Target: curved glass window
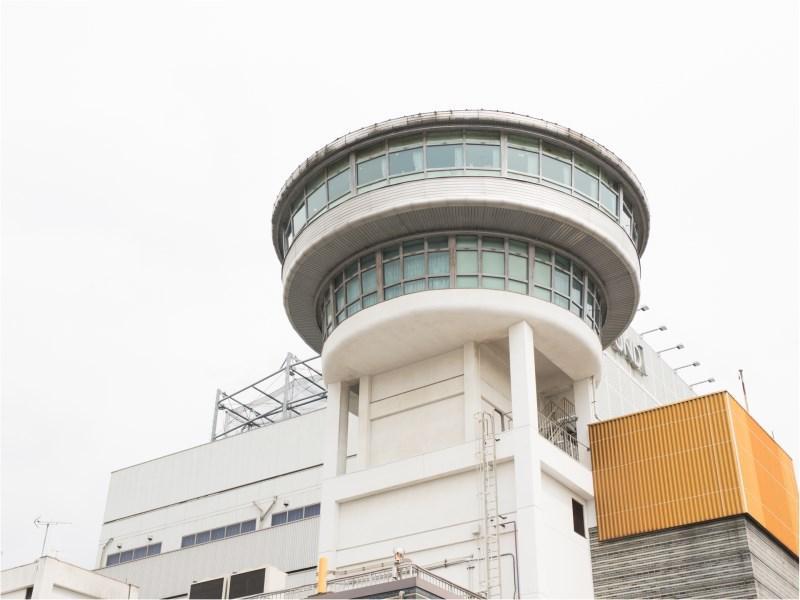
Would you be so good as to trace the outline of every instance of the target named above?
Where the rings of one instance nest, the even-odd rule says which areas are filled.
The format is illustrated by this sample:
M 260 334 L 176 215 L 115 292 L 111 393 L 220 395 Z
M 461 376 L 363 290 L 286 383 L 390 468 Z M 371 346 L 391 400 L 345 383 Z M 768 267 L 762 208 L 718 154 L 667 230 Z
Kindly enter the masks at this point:
M 349 262 L 329 280 L 325 287 L 318 316 L 320 325 L 326 337 L 340 323 L 354 314 L 379 302 L 426 290 L 453 288 L 478 288 L 504 290 L 533 296 L 564 308 L 583 320 L 599 335 L 605 312 L 602 295 L 594 277 L 574 259 L 551 247 L 529 240 L 474 233 L 457 233 L 414 238 L 386 245 Z
M 300 231 L 317 216 L 353 195 L 387 185 L 415 179 L 467 175 L 496 175 L 555 187 L 595 207 L 620 224 L 634 243 L 638 243 L 639 229 L 629 202 L 624 201 L 620 185 L 594 162 L 562 146 L 530 136 L 504 133 L 498 130 L 438 129 L 425 133 L 391 137 L 384 141 L 355 153 L 316 174 L 304 185 L 302 197 L 295 198 L 289 215 L 283 225 L 283 247 L 284 255 Z M 471 285 L 473 281 L 464 274 L 463 285 Z M 351 173 L 351 160 L 356 172 Z

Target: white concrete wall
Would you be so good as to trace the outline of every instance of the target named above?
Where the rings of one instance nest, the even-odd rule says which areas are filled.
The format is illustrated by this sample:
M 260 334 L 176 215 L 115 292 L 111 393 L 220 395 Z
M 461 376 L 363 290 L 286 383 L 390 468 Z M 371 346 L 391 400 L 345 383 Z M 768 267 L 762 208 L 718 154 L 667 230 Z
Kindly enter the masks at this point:
M 277 495 L 277 500 L 271 512 L 279 512 L 288 508 L 300 507 L 320 501 L 322 420 L 323 410 L 236 436 L 180 452 L 114 472 L 110 482 L 105 521 L 102 527 L 97 565 L 102 567 L 108 554 L 137 547 L 162 542 L 162 553 L 180 548 L 181 539 L 184 535 L 259 517 L 260 511 L 254 502 L 266 510 Z M 268 515 L 258 528 L 269 526 L 271 520 Z M 114 538 L 103 552 L 103 548 L 109 538 Z
M 445 354 L 373 376 L 371 399 L 369 406 L 371 425 L 370 455 L 368 465 L 378 465 L 452 446 L 463 442 L 463 356 L 460 348 Z
M 9 569 L 3 570 L 0 579 L 0 595 L 4 598 L 25 598 L 27 588 L 33 586 L 32 598 L 138 598 L 140 591 L 138 587 L 105 575 L 90 571 L 45 555 L 33 563 Z

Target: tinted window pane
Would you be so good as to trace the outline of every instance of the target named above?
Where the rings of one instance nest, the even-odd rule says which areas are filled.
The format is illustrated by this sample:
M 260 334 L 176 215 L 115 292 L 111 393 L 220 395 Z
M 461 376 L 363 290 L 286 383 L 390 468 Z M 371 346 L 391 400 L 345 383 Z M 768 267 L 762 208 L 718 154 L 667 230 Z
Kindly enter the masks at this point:
M 152 544 L 147 547 L 147 552 L 148 556 L 156 555 L 161 553 L 161 551 L 162 543 L 160 542 L 158 543 Z
M 287 512 L 282 512 L 278 513 L 272 515 L 271 521 L 271 525 L 275 526 L 281 524 L 286 523 L 287 517 Z
M 120 559 L 120 555 L 119 553 L 115 553 L 115 554 L 108 555 L 106 561 L 106 566 L 114 565 L 119 564 Z
M 147 556 L 147 547 L 145 546 L 134 549 L 133 554 L 133 559 L 139 559 L 143 558 Z
M 504 242 L 503 238 L 487 237 L 482 238 L 482 247 L 483 249 L 503 251 L 504 249 Z
M 457 288 L 477 288 L 478 280 L 477 276 L 458 276 L 456 282 Z
M 182 539 L 181 543 L 181 547 L 186 547 L 194 545 L 195 541 L 195 534 L 190 534 L 192 535 L 183 536 Z
M 238 523 L 227 526 L 225 530 L 225 537 L 235 536 L 239 534 L 241 530 L 241 523 Z
M 484 274 L 504 276 L 504 254 L 492 252 L 482 252 L 482 271 Z
M 617 194 L 607 187 L 605 184 L 601 184 L 600 193 L 600 202 L 603 207 L 612 214 L 616 216 L 618 215 L 618 203 Z
M 534 267 L 534 282 L 542 286 L 549 288 L 551 287 L 551 266 L 536 261 Z
M 328 192 L 331 203 L 346 195 L 350 192 L 350 171 L 348 169 L 328 180 Z
M 304 507 L 304 515 L 306 518 L 320 515 L 320 504 L 314 504 Z
M 198 544 L 210 542 L 211 532 L 210 530 L 208 531 L 201 532 L 196 535 L 196 538 L 195 543 Z
M 377 303 L 377 293 L 374 293 L 366 295 L 362 298 L 362 304 L 363 308 L 367 308 Z
M 457 251 L 457 273 L 477 273 L 477 251 Z
M 572 281 L 572 301 L 580 305 L 582 303 L 583 289 L 583 284 L 574 278 Z
M 445 289 L 450 287 L 450 277 L 431 277 L 428 281 L 429 289 Z
M 374 254 L 370 254 L 360 259 L 360 264 L 362 269 L 366 269 L 371 267 L 375 265 L 376 259 Z
M 355 303 L 349 305 L 346 312 L 347 316 L 351 316 L 355 314 L 361 310 L 361 305 L 360 301 L 356 301 Z
M 543 248 L 537 247 L 535 251 L 535 258 L 546 261 L 550 261 L 552 255 L 550 250 Z
M 566 298 L 558 294 L 554 294 L 554 303 L 563 308 L 569 309 L 569 302 L 568 298 Z
M 401 295 L 402 290 L 400 285 L 395 285 L 384 289 L 384 299 L 387 300 L 395 298 Z
M 386 178 L 386 158 L 384 155 L 368 160 L 357 165 L 357 180 L 359 186 L 371 183 Z
M 355 278 L 347 282 L 346 287 L 347 292 L 346 294 L 348 303 L 352 302 L 360 296 L 360 282 L 358 277 Z
M 538 175 L 539 171 L 539 157 L 538 153 L 512 148 L 508 148 L 508 169 L 514 171 L 532 175 Z
M 413 281 L 404 283 L 404 294 L 408 294 L 417 292 L 425 289 L 425 280 L 423 279 Z
M 225 527 L 222 527 L 214 529 L 211 532 L 211 540 L 216 540 L 221 539 L 225 537 Z
M 127 562 L 132 560 L 133 558 L 133 550 L 127 550 L 129 551 L 125 551 L 120 554 L 120 562 Z
M 573 528 L 576 533 L 580 535 L 585 537 L 584 514 L 582 505 L 573 499 L 572 501 L 573 523 Z
M 537 298 L 550 302 L 551 298 L 551 293 L 549 290 L 536 286 L 535 285 L 533 295 Z
M 554 288 L 556 291 L 565 295 L 569 295 L 570 291 L 570 279 L 569 275 L 557 269 L 555 272 L 554 281 Z
M 384 285 L 391 285 L 399 282 L 401 277 L 400 264 L 400 260 L 395 260 L 391 262 L 383 264 L 383 275 Z
M 456 239 L 456 249 L 470 249 L 477 248 L 477 236 L 465 236 L 459 235 Z
M 309 218 L 310 218 L 326 207 L 327 199 L 326 189 L 325 185 L 322 185 L 309 195 L 307 199 L 308 213 Z
M 467 144 L 466 149 L 466 165 L 468 168 L 489 169 L 500 169 L 500 150 L 498 146 L 478 145 Z
M 508 137 L 508 146 L 513 147 L 520 148 L 530 150 L 537 151 L 539 147 L 539 142 L 537 139 L 510 135 Z
M 556 259 L 555 261 L 557 266 L 569 272 L 571 264 L 571 261 L 565 257 L 559 254 L 556 254 Z
M 390 176 L 395 176 L 422 171 L 423 156 L 421 147 L 397 152 L 393 152 L 389 154 L 389 172 Z
M 306 221 L 306 215 L 304 205 L 293 217 L 293 231 L 296 233 L 300 231 L 304 225 Z
M 336 304 L 337 312 L 345 307 L 345 291 L 343 286 L 336 291 Z
M 575 176 L 575 188 L 583 194 L 595 200 L 598 200 L 598 189 L 599 183 L 597 179 L 585 173 L 579 169 L 576 169 L 574 174 Z
M 303 518 L 303 508 L 299 508 L 297 509 L 293 509 L 288 512 L 288 522 L 292 522 Z
M 542 144 L 542 148 L 545 153 L 550 154 L 554 156 L 559 157 L 567 161 L 571 160 L 572 155 L 571 151 L 545 142 Z
M 513 255 L 509 255 L 508 259 L 509 271 L 509 277 L 527 282 L 528 276 L 528 259 L 525 257 Z
M 448 274 L 450 269 L 449 268 L 450 256 L 448 252 L 433 252 L 428 255 L 428 264 L 429 274 L 433 275 L 438 274 Z
M 518 281 L 509 280 L 508 285 L 508 289 L 511 291 L 524 294 L 528 294 L 528 286 L 526 283 L 516 282 Z
M 482 287 L 490 289 L 496 289 L 500 290 L 504 289 L 504 279 L 502 278 L 484 276 L 482 279 Z
M 404 279 L 416 278 L 424 275 L 424 261 L 425 257 L 423 253 L 418 255 L 408 256 L 404 258 L 403 265 Z
M 362 283 L 363 293 L 367 294 L 372 292 L 376 290 L 377 286 L 376 270 L 374 268 L 363 272 L 361 277 Z
M 390 247 L 392 248 L 387 248 L 383 250 L 383 257 L 384 261 L 394 258 L 398 257 L 400 253 L 399 247 Z
M 435 238 L 430 238 L 428 241 L 428 250 L 444 249 L 448 248 L 448 237 L 437 237 Z
M 462 145 L 454 146 L 427 146 L 427 169 L 435 169 L 460 168 L 463 166 Z
M 547 178 L 563 185 L 567 186 L 571 186 L 571 165 L 562 161 L 546 156 L 542 156 L 542 175 Z
M 424 250 L 424 240 L 414 240 L 408 241 L 403 243 L 403 253 L 406 254 L 421 252 Z

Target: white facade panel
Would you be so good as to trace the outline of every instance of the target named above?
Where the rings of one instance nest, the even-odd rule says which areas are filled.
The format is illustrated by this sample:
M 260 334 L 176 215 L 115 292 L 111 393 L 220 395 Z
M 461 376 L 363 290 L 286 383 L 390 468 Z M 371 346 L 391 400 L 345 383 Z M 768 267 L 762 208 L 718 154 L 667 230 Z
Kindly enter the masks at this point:
M 140 586 L 142 596 L 148 598 L 160 598 L 187 593 L 192 582 L 204 580 L 271 565 L 283 572 L 313 568 L 318 560 L 316 552 L 319 528 L 319 518 L 311 518 L 205 544 L 165 553 L 144 559 L 98 570 L 97 572 L 119 579 L 135 582 Z

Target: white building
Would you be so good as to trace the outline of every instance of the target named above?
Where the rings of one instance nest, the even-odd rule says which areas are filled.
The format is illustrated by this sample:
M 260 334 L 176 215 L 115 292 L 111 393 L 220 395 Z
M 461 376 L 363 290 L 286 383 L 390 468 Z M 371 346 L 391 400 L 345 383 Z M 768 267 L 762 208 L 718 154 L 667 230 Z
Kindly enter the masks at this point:
M 139 590 L 137 586 L 119 581 L 107 576 L 93 572 L 49 556 L 42 556 L 34 562 L 4 570 L 0 579 L 0 597 L 10 599 L 40 599 L 61 598 L 65 599 L 100 598 L 120 598 L 135 599 L 139 597 Z
M 321 377 L 291 362 L 278 389 L 261 382 L 217 399 L 226 417 L 221 435 L 215 418 L 213 442 L 112 473 L 98 557 L 98 572 L 139 585 L 145 597 L 182 597 L 192 583 L 266 568 L 261 592 L 313 582 L 318 558 L 325 555 L 335 575 L 391 559 L 398 546 L 416 563 L 465 588 L 492 597 L 592 597 L 593 591 L 587 528 L 595 523 L 587 428 L 589 422 L 691 397 L 691 390 L 629 326 L 639 304 L 639 258 L 647 243 L 649 215 L 644 192 L 629 168 L 605 147 L 569 129 L 518 115 L 484 111 L 454 111 L 395 119 L 346 135 L 311 156 L 292 175 L 276 201 L 272 236 L 283 266 L 284 304 L 294 328 L 321 357 Z M 313 591 L 299 588 L 286 597 L 306 597 Z

